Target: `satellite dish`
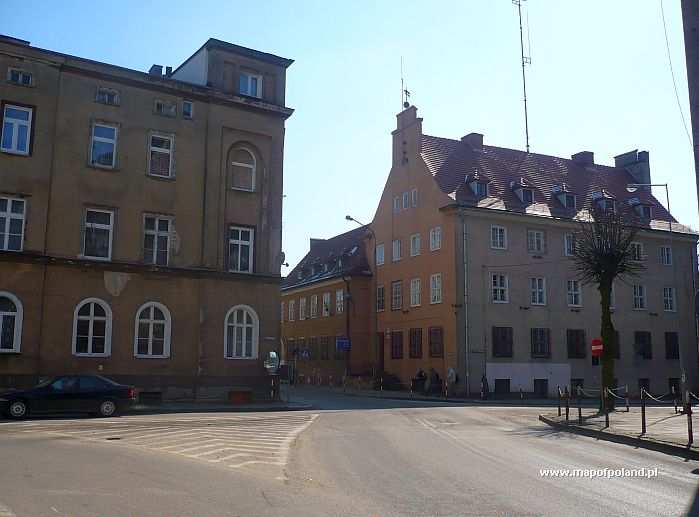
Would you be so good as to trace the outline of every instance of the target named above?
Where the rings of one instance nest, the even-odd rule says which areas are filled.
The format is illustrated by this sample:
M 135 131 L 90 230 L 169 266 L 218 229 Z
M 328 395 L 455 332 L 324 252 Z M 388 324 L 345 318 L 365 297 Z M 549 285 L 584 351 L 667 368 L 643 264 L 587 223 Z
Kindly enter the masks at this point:
M 270 373 L 276 373 L 280 365 L 280 360 L 278 354 L 274 351 L 270 351 L 267 356 L 264 362 L 264 366 L 268 371 Z

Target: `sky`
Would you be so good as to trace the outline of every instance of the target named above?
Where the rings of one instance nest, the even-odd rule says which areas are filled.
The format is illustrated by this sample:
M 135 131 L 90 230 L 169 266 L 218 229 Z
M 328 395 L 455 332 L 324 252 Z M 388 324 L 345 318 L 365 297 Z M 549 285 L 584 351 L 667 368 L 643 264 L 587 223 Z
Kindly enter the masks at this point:
M 212 37 L 296 60 L 287 72 L 287 105 L 295 109 L 285 128 L 283 249 L 291 269 L 307 253 L 310 237 L 327 238 L 353 228 L 344 215 L 370 223 L 390 169 L 391 137 L 401 105 L 401 56 L 405 81 L 427 134 L 457 139 L 471 132 L 483 133 L 486 145 L 525 149 L 518 16 L 511 0 L 290 1 L 128 0 L 116 2 L 0 0 L 0 32 L 31 41 L 32 45 L 144 71 L 154 64 L 177 66 Z M 699 229 L 692 149 L 673 88 L 661 13 L 661 0 L 587 0 L 583 1 L 526 0 L 523 8 L 531 65 L 526 68 L 531 152 L 567 157 L 581 150 L 594 151 L 596 163 L 613 164 L 613 156 L 635 149 L 649 150 L 652 182 L 669 183 L 671 211 L 680 222 Z M 681 108 L 688 126 L 690 122 L 680 1 L 664 0 L 667 34 Z M 663 189 L 654 192 L 664 202 Z

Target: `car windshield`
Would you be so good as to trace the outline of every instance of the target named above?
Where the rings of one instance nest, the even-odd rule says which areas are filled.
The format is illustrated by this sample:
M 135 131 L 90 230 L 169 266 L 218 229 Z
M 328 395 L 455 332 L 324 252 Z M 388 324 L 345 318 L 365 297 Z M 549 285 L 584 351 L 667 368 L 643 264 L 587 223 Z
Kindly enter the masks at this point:
M 57 378 L 55 377 L 51 377 L 40 381 L 39 383 L 34 386 L 34 388 L 39 388 L 47 386 L 54 382 Z

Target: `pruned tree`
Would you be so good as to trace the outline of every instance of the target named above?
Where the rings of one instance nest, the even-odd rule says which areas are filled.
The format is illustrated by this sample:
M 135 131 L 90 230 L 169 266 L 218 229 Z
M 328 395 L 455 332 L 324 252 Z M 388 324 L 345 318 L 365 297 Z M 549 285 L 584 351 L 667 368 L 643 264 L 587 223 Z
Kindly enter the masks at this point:
M 601 358 L 603 387 L 612 387 L 614 380 L 614 351 L 619 346 L 610 310 L 612 287 L 616 279 L 624 280 L 638 275 L 644 268 L 632 245 L 638 233 L 638 217 L 632 209 L 622 204 L 616 210 L 602 208 L 596 206 L 589 211 L 589 218 L 581 221 L 579 229 L 575 235 L 575 249 L 573 258 L 580 280 L 584 283 L 596 285 L 600 294 L 601 312 L 601 338 L 603 342 L 603 353 Z M 614 406 L 613 400 L 610 396 L 609 405 Z

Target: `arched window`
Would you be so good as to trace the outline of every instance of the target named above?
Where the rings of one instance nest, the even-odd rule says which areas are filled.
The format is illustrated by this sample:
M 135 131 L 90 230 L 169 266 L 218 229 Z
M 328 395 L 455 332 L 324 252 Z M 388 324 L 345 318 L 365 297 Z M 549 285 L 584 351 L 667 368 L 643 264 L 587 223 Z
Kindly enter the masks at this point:
M 231 170 L 231 187 L 238 190 L 251 191 L 255 191 L 256 165 L 256 160 L 254 154 L 246 148 L 240 148 L 233 151 L 232 155 Z
M 17 297 L 8 292 L 0 291 L 0 353 L 16 353 L 20 352 L 21 336 L 22 332 L 23 310 L 22 304 Z
M 137 311 L 136 316 L 135 327 L 134 356 L 142 358 L 166 358 L 170 356 L 171 322 L 171 318 L 169 310 L 164 305 L 154 302 L 148 302 L 140 307 Z
M 73 334 L 73 354 L 80 356 L 109 356 L 111 352 L 111 339 L 112 313 L 108 304 L 99 298 L 89 298 L 84 300 L 77 305 L 74 313 Z
M 224 356 L 228 359 L 255 359 L 258 355 L 258 347 L 259 321 L 256 313 L 250 306 L 240 305 L 230 309 L 225 318 L 225 345 Z

